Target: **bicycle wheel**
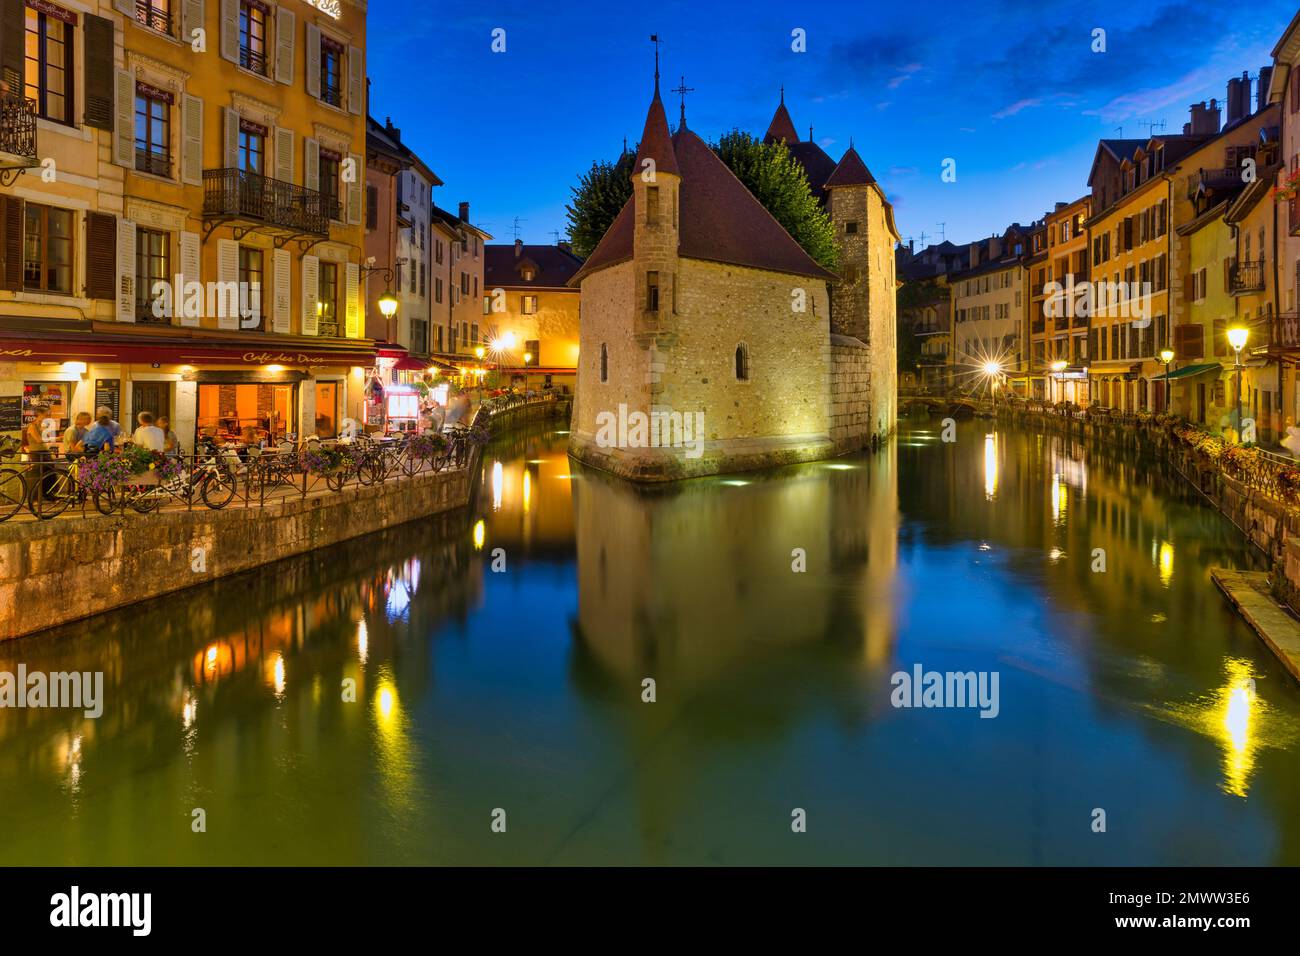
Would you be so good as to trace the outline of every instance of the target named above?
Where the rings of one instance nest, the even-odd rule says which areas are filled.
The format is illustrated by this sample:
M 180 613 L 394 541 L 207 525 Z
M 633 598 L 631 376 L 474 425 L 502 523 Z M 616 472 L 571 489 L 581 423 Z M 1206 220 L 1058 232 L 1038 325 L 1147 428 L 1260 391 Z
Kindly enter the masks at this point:
M 119 494 L 115 488 L 108 489 L 94 492 L 92 499 L 95 507 L 102 515 L 111 515 L 118 509 L 119 503 Z
M 138 513 L 145 514 L 160 508 L 163 502 L 163 492 L 155 486 L 133 486 L 128 488 L 126 501 L 129 506 Z
M 75 494 L 72 479 L 64 472 L 48 472 L 33 485 L 28 497 L 28 506 L 33 515 L 42 520 L 50 520 L 59 516 L 68 508 Z
M 218 510 L 226 506 L 235 496 L 237 489 L 237 479 L 235 473 L 225 465 L 216 465 L 201 478 L 201 496 L 205 504 L 211 509 Z
M 24 507 L 28 499 L 28 488 L 26 480 L 20 470 L 6 467 L 0 469 L 0 521 L 4 521 L 11 517 Z
M 358 480 L 361 484 L 366 485 L 383 482 L 387 476 L 386 462 L 381 454 L 375 454 L 368 457 L 359 464 L 358 471 Z

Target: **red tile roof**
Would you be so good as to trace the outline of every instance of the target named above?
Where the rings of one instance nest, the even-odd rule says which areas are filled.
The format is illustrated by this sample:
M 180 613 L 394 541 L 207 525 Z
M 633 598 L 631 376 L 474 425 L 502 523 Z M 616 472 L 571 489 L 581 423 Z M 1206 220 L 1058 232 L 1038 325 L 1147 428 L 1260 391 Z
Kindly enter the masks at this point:
M 484 244 L 484 287 L 559 289 L 566 288 L 568 281 L 582 265 L 582 260 L 564 248 L 553 245 L 520 245 L 517 256 L 514 244 Z M 534 274 L 532 281 L 525 280 L 520 268 L 527 263 L 532 265 Z
M 837 166 L 825 183 L 825 189 L 851 186 L 870 185 L 877 182 L 851 144 Z
M 764 138 L 764 143 L 770 143 L 782 140 L 791 145 L 800 142 L 797 132 L 782 99 L 775 113 Z
M 647 168 L 642 162 L 647 158 L 653 159 L 655 171 L 676 174 L 680 173 L 673 153 L 670 134 L 662 102 L 656 85 L 655 93 L 649 108 L 634 165 L 635 174 L 640 174 Z
M 670 152 L 682 179 L 679 207 L 679 256 L 731 264 L 764 270 L 834 280 L 836 276 L 816 263 L 756 199 L 709 146 L 694 131 L 680 129 L 669 141 Z M 569 282 L 574 285 L 591 272 L 633 258 L 635 196 L 624 207 L 579 272 Z

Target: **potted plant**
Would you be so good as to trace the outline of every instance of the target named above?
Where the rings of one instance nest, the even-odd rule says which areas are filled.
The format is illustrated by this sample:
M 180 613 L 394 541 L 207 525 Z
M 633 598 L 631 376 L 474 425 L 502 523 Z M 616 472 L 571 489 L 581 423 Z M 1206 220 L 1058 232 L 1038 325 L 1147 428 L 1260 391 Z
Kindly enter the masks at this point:
M 440 457 L 445 453 L 448 447 L 448 440 L 440 433 L 416 434 L 410 438 L 407 445 L 407 451 L 414 459 L 428 460 Z

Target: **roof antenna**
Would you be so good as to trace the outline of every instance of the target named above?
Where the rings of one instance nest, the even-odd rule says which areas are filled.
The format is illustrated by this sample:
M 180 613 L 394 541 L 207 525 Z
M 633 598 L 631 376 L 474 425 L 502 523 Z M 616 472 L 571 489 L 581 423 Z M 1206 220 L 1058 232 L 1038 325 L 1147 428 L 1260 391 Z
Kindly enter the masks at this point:
M 809 136 L 808 138 L 810 142 L 813 140 L 813 127 L 810 123 L 809 130 Z
M 560 231 L 552 229 L 550 232 L 553 237 L 554 237 L 555 243 L 558 246 L 560 242 Z
M 515 242 L 520 239 L 520 229 L 519 225 L 522 221 L 528 221 L 517 216 L 513 219 L 513 230 Z

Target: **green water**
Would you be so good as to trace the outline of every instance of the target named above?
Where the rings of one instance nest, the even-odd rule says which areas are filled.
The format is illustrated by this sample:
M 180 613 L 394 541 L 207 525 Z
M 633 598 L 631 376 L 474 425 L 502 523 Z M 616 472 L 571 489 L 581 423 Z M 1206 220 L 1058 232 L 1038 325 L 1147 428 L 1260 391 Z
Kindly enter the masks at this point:
M 955 444 L 939 442 L 939 424 L 919 421 L 883 452 L 767 474 L 705 479 L 645 492 L 568 463 L 562 431 L 520 433 L 491 445 L 471 511 L 419 523 L 1 647 L 0 670 L 103 670 L 105 710 L 95 721 L 69 710 L 0 710 L 0 864 L 538 864 L 667 863 L 1300 864 L 1300 691 L 1209 582 L 1211 566 L 1262 567 L 1235 530 L 1152 464 L 975 422 L 961 425 Z M 893 708 L 890 675 L 919 663 L 927 670 L 997 672 L 1000 712 L 991 720 L 968 708 Z M 1093 832 L 1094 809 L 1106 811 L 1106 833 Z M 791 832 L 795 809 L 806 814 L 806 833 Z M 643 702 L 644 679 L 654 679 L 655 702 Z M 194 810 L 203 810 L 207 832 L 193 832 Z

